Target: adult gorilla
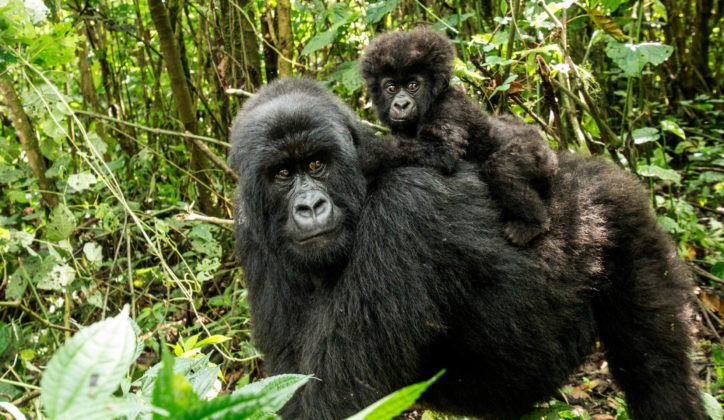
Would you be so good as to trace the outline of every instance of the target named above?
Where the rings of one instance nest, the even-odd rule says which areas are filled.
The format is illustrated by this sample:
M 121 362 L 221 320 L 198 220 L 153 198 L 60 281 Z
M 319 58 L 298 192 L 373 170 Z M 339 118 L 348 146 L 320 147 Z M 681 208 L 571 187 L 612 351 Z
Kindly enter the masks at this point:
M 644 191 L 633 178 L 601 161 L 564 154 L 552 190 L 551 230 L 528 250 L 514 247 L 505 240 L 500 217 L 475 169 L 467 164 L 449 178 L 429 168 L 394 168 L 367 185 L 357 165 L 355 144 L 378 141 L 359 128 L 357 119 L 338 99 L 313 82 L 289 79 L 270 84 L 244 105 L 232 128 L 230 163 L 241 174 L 236 199 L 236 250 L 245 270 L 256 346 L 263 352 L 268 373 L 312 373 L 320 379 L 304 386 L 280 413 L 287 419 L 342 419 L 397 388 L 428 378 L 444 367 L 448 371 L 420 400 L 426 406 L 458 414 L 510 418 L 526 412 L 533 404 L 554 393 L 591 350 L 598 333 L 604 341 L 612 368 L 637 419 L 704 419 L 697 385 L 687 353 L 690 343 L 685 310 L 691 286 L 668 238 L 655 224 Z

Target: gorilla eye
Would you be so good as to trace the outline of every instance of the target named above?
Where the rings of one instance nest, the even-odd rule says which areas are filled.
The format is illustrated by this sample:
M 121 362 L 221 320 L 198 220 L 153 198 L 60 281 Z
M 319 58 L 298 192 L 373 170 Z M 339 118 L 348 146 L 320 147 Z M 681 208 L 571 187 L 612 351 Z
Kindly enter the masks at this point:
M 311 171 L 315 172 L 319 170 L 324 167 L 324 163 L 322 161 L 318 160 L 310 162 L 308 166 Z
M 391 83 L 386 85 L 385 89 L 388 93 L 393 94 L 397 93 L 398 91 L 398 86 L 394 84 Z
M 291 173 L 291 171 L 287 169 L 283 168 L 277 172 L 276 177 L 282 179 L 286 179 L 290 177 Z
M 416 81 L 410 81 L 408 85 L 408 89 L 410 92 L 414 92 L 418 90 L 419 88 L 419 83 Z

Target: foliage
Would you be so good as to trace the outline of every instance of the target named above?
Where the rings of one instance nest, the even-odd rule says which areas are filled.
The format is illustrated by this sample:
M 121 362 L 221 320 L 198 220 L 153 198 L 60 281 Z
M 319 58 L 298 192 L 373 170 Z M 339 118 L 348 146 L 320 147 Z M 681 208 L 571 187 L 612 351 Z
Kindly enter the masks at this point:
M 31 392 L 40 386 L 44 416 L 61 418 L 78 409 L 91 413 L 161 416 L 163 411 L 203 416 L 215 410 L 245 410 L 257 403 L 272 410 L 284 399 L 273 390 L 240 387 L 261 376 L 260 358 L 250 341 L 250 320 L 242 268 L 232 259 L 232 229 L 222 220 L 196 220 L 204 191 L 223 218 L 230 219 L 234 179 L 215 163 L 199 170 L 191 162 L 192 141 L 184 133 L 147 0 L 135 2 L 0 0 L 0 81 L 10 82 L 31 125 L 53 191 L 42 191 L 4 97 L 0 99 L 0 355 L 0 403 L 38 419 L 40 400 Z M 229 126 L 244 97 L 278 75 L 278 62 L 291 60 L 295 74 L 321 79 L 365 119 L 374 120 L 356 64 L 362 49 L 377 33 L 425 24 L 449 34 L 458 49 L 453 85 L 466 91 L 489 113 L 512 112 L 539 126 L 553 146 L 576 153 L 600 155 L 636 174 L 648 186 L 659 223 L 676 239 L 680 255 L 697 270 L 699 286 L 715 297 L 724 283 L 724 155 L 721 88 L 724 60 L 720 18 L 692 1 L 648 2 L 598 1 L 491 2 L 384 0 L 373 2 L 294 1 L 291 10 L 292 49 L 277 37 L 279 6 L 260 0 L 238 0 L 221 3 L 180 0 L 165 2 L 199 123 L 198 139 L 216 156 L 224 159 Z M 709 389 L 721 401 L 721 351 L 701 370 L 711 371 Z M 563 419 L 575 415 L 571 408 L 555 400 L 544 408 Z M 272 387 L 287 392 L 307 379 L 288 377 Z M 218 381 L 226 386 L 220 397 L 205 400 Z M 41 193 L 55 194 L 60 204 L 51 209 Z M 625 419 L 625 406 L 619 404 L 609 412 Z M 126 305 L 129 311 L 110 319 Z M 723 315 L 708 309 L 707 317 Z

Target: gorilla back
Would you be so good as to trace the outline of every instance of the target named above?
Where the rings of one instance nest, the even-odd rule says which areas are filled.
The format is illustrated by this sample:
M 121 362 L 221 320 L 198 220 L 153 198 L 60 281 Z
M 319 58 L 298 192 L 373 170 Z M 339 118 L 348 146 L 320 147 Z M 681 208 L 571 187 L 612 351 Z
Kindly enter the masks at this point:
M 279 414 L 288 419 L 342 419 L 394 390 L 429 377 L 444 367 L 448 371 L 421 398 L 422 405 L 458 414 L 508 419 L 522 414 L 560 387 L 593 347 L 597 333 L 603 339 L 615 377 L 621 383 L 634 416 L 639 419 L 704 419 L 698 389 L 687 354 L 690 344 L 686 311 L 690 288 L 684 271 L 667 236 L 655 224 L 643 189 L 625 173 L 603 162 L 563 154 L 552 192 L 551 230 L 532 248 L 513 247 L 505 240 L 500 214 L 472 165 L 464 164 L 449 178 L 430 168 L 396 168 L 367 186 L 358 168 L 354 145 L 368 139 L 352 113 L 336 98 L 312 82 L 289 79 L 270 84 L 244 106 L 233 127 L 230 163 L 241 174 L 236 199 L 236 251 L 244 266 L 256 347 L 263 352 L 267 373 L 308 373 L 320 378 L 304 386 Z

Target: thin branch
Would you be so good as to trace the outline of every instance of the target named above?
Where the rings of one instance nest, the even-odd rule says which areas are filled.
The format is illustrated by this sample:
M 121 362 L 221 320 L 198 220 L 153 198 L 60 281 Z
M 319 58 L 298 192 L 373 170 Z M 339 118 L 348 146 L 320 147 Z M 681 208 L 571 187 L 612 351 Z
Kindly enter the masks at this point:
M 242 89 L 232 88 L 228 88 L 224 91 L 227 95 L 240 96 L 250 97 L 254 96 L 254 93 L 249 92 Z
M 214 138 L 192 134 L 187 132 L 180 132 L 169 130 L 148 127 L 119 119 L 91 112 L 80 110 L 73 110 L 74 113 L 89 116 L 95 118 L 102 119 L 129 126 L 157 134 L 162 134 L 200 140 L 221 145 L 226 147 L 230 147 L 229 143 L 218 140 Z
M 207 216 L 195 213 L 186 213 L 184 214 L 179 214 L 175 215 L 175 219 L 181 221 L 200 221 L 222 225 L 234 225 L 234 220 L 229 219 L 225 219 Z
M 529 115 L 543 128 L 543 130 L 555 140 L 556 144 L 561 145 L 561 140 L 552 128 L 546 123 L 534 112 L 524 104 L 522 100 L 515 96 L 512 95 L 508 97 L 522 108 Z
M 4 302 L 0 301 L 0 307 L 4 307 L 15 308 L 19 309 L 33 317 L 39 321 L 45 326 L 51 328 L 69 332 L 77 332 L 77 330 L 72 328 L 56 325 L 47 320 L 40 315 L 21 303 L 20 301 L 8 302 Z
M 720 284 L 724 284 L 724 280 L 721 279 L 715 276 L 703 269 L 696 265 L 692 263 L 688 263 L 689 266 L 694 273 L 701 277 L 706 278 L 706 279 Z
M 229 167 L 227 163 L 217 156 L 214 152 L 209 149 L 207 145 L 203 143 L 199 140 L 194 138 L 189 139 L 218 167 L 230 178 L 236 182 L 238 182 L 239 178 L 237 174 Z
M 40 390 L 33 390 L 33 391 L 20 397 L 12 402 L 12 404 L 18 407 L 24 404 L 28 401 L 38 397 L 39 395 L 40 397 Z

